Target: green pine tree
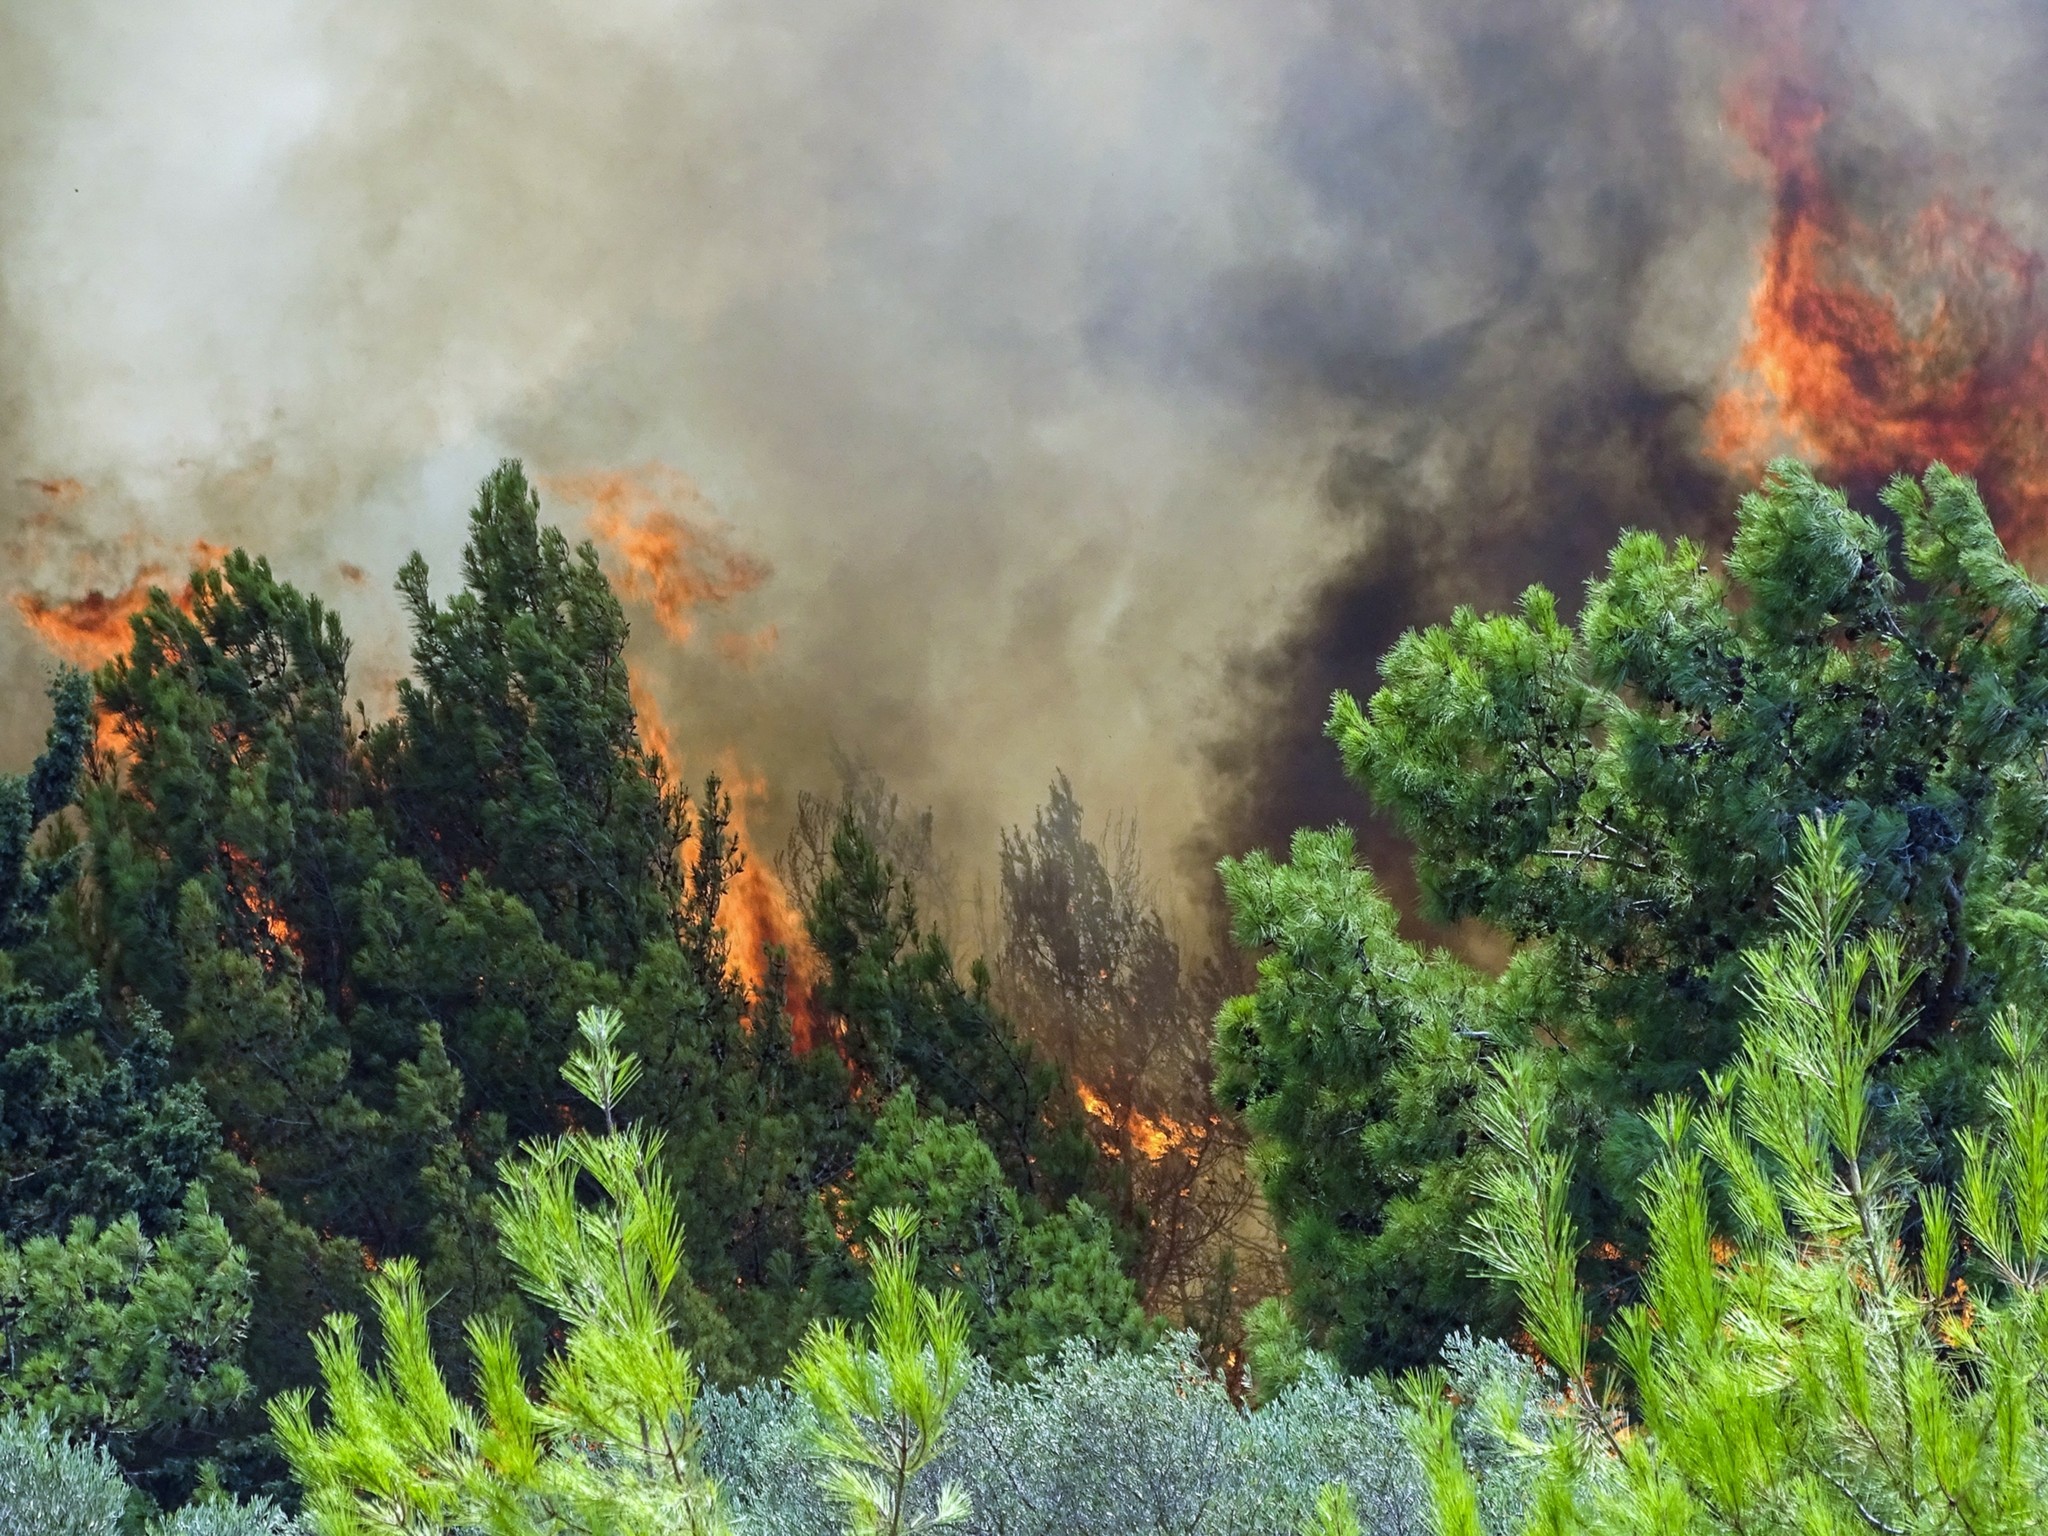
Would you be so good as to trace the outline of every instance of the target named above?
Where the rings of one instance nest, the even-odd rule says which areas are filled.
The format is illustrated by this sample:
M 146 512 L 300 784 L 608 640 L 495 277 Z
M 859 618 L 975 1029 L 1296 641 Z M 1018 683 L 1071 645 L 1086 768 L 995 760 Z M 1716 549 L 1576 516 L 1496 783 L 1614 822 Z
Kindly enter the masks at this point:
M 391 1263 L 373 1282 L 384 1361 L 367 1368 L 354 1315 L 331 1316 L 317 1341 L 327 1419 L 316 1423 L 311 1391 L 287 1393 L 271 1406 L 277 1436 L 304 1491 L 306 1519 L 321 1536 L 364 1536 L 383 1531 L 489 1530 L 515 1536 L 576 1532 L 669 1532 L 713 1536 L 726 1530 L 714 1486 L 698 1469 L 694 1453 L 697 1370 L 681 1336 L 701 1327 L 707 1304 L 688 1279 L 673 1186 L 663 1173 L 659 1135 L 616 1117 L 641 1068 L 637 1058 L 618 1049 L 621 1021 L 616 1013 L 589 1009 L 579 1019 L 582 1042 L 563 1075 L 600 1115 L 603 1129 L 531 1141 L 503 1165 L 494 1215 L 504 1255 L 524 1291 L 560 1325 L 534 1395 L 512 1332 L 502 1321 L 472 1316 L 467 1325 L 479 1402 L 458 1397 L 436 1362 L 419 1272 L 409 1259 Z
M 1694 545 L 1629 534 L 1589 592 L 1575 631 L 1540 588 L 1510 617 L 1457 612 L 1448 626 L 1405 636 L 1382 663 L 1384 685 L 1365 707 L 1339 693 L 1329 727 L 1352 777 L 1414 840 L 1419 881 L 1432 916 L 1490 924 L 1516 946 L 1497 981 L 1403 945 L 1340 834 L 1301 842 L 1287 870 L 1255 858 L 1224 866 L 1241 939 L 1269 950 L 1257 993 L 1225 1010 L 1218 1051 L 1221 1093 L 1254 1123 L 1306 1321 L 1353 1366 L 1426 1358 L 1445 1324 L 1474 1305 L 1460 1262 L 1441 1243 L 1410 1249 L 1409 1232 L 1448 1229 L 1472 1198 L 1460 1105 L 1472 1094 L 1474 1061 L 1538 1037 L 1563 1043 L 1560 1112 L 1591 1149 L 1572 1190 L 1576 1215 L 1593 1238 L 1587 1277 L 1622 1297 L 1643 1235 L 1631 1195 L 1658 1153 L 1638 1111 L 1728 1060 L 1738 1038 L 1743 951 L 1765 932 L 1802 816 L 1836 815 L 1853 845 L 1866 921 L 1896 925 L 1916 970 L 1915 1021 L 1882 1069 L 1925 1167 L 1953 1174 L 1953 1131 L 1972 1110 L 1988 1012 L 2003 1003 L 2039 1006 L 2048 937 L 2048 888 L 2039 877 L 2048 813 L 2048 604 L 2000 546 L 1972 484 L 1939 466 L 1885 490 L 1904 553 L 1900 571 L 1885 528 L 1795 465 L 1782 462 L 1743 504 L 1725 580 Z M 1386 1318 L 1376 1302 L 1392 1288 L 1417 1299 L 1412 1319 Z
M 430 597 L 427 566 L 416 554 L 404 565 L 398 585 L 412 620 L 414 676 L 400 682 L 398 719 L 376 731 L 370 748 L 399 846 L 446 889 L 479 874 L 532 910 L 547 938 L 571 955 L 622 973 L 631 969 L 646 942 L 671 930 L 681 881 L 679 805 L 639 738 L 624 659 L 627 622 L 588 542 L 572 550 L 563 534 L 539 521 L 539 503 L 517 462 L 507 461 L 485 480 L 471 518 L 462 589 L 443 606 Z
M 944 1450 L 947 1413 L 967 1382 L 968 1330 L 957 1293 L 938 1293 L 918 1284 L 917 1218 L 906 1208 L 876 1211 L 873 1222 L 876 1244 L 870 1265 L 873 1301 L 865 1327 L 834 1320 L 815 1325 L 790 1368 L 788 1379 L 816 1414 L 813 1442 L 823 1492 L 844 1514 L 848 1536 L 916 1536 L 958 1524 L 972 1512 L 958 1487 L 944 1483 L 929 1508 L 919 1512 L 913 1486 Z
M 1566 1388 L 1563 1407 L 1533 1439 L 1511 1405 L 1497 1428 L 1541 1466 L 1523 1528 L 1532 1533 L 1917 1533 L 2023 1533 L 2048 1523 L 2048 1400 L 2039 1365 L 2048 1330 L 2048 1040 L 2015 1010 L 1993 1028 L 2003 1061 L 1989 1076 L 1980 1126 L 1960 1137 L 1958 1193 L 1916 1179 L 1889 1133 L 1876 1072 L 1928 1000 L 1907 925 L 1867 928 L 1868 890 L 1849 821 L 1808 821 L 1778 904 L 1780 935 L 1744 952 L 1750 1014 L 1728 1068 L 1711 1076 L 1704 1096 L 1664 1097 L 1645 1116 L 1658 1152 L 1644 1190 L 1649 1239 L 1641 1298 L 1601 1330 L 1577 1276 L 1581 1235 L 1569 1209 L 1572 1155 L 1559 1137 L 1555 1066 L 1524 1055 L 1498 1065 L 1479 1116 L 1496 1161 L 1485 1177 L 1471 1251 L 1516 1292 L 1529 1333 Z M 1439 1533 L 1479 1536 L 1478 1490 L 1460 1458 L 1449 1401 L 1426 1378 L 1413 1383 L 1415 1442 L 1429 1473 Z
M 111 1450 L 131 1476 L 170 1499 L 190 1490 L 201 1460 L 220 1449 L 217 1438 L 251 1388 L 241 1357 L 252 1301 L 248 1262 L 195 1184 L 174 1221 L 152 1237 L 132 1213 L 103 1225 L 81 1215 L 63 1234 L 46 1233 L 0 1247 L 0 1410 L 23 1411 L 63 1433 L 87 1437 Z
M 15 1239 L 66 1229 L 80 1216 L 105 1223 L 133 1213 L 148 1234 L 161 1233 L 178 1219 L 188 1183 L 198 1175 L 216 1143 L 215 1129 L 196 1090 L 168 1081 L 169 1038 L 147 1005 L 134 1008 L 125 1027 L 116 1027 L 103 1008 L 96 979 L 50 938 L 52 909 L 69 891 L 85 850 L 55 821 L 75 794 L 92 730 L 90 687 L 81 675 L 65 671 L 52 684 L 53 717 L 43 753 L 25 776 L 0 775 L 0 1237 Z
M 885 1241 L 883 1213 L 904 1208 L 919 1215 L 918 1278 L 926 1287 L 962 1294 L 969 1342 L 1001 1372 L 1016 1373 L 1033 1357 L 1052 1353 L 1066 1338 L 1086 1338 L 1110 1349 L 1140 1347 L 1152 1337 L 1134 1287 L 1121 1266 L 1114 1231 L 1099 1210 L 1076 1196 L 1061 1210 L 1046 1212 L 1022 1201 L 973 1125 L 920 1113 L 913 1091 L 904 1088 L 892 1098 L 859 1151 L 844 1185 L 829 1195 L 819 1215 L 843 1241 L 820 1238 L 827 1256 L 817 1282 L 825 1308 L 841 1317 L 859 1313 L 868 1284 L 851 1255 Z

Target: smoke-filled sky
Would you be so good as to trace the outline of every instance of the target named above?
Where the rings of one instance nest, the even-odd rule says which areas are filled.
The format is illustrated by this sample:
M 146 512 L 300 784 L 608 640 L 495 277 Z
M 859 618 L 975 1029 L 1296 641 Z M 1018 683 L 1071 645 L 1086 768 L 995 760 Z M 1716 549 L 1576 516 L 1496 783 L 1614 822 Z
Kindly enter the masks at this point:
M 675 643 L 639 608 L 640 657 L 693 771 L 728 749 L 768 779 L 770 826 L 798 786 L 822 784 L 832 743 L 867 757 L 978 860 L 1063 767 L 1090 808 L 1135 813 L 1159 869 L 1359 810 L 1319 737 L 1330 687 L 1370 688 L 1373 659 L 1400 628 L 1541 579 L 1574 591 L 1622 525 L 1723 530 L 1735 482 L 1702 454 L 1702 421 L 1741 350 L 1773 204 L 1770 175 L 1729 118 L 1744 75 L 1780 67 L 1827 100 L 1829 162 L 1859 207 L 1963 183 L 2031 247 L 2042 245 L 2047 12 L 2016 0 L 1791 5 L 1752 0 L 1121 0 L 615 0 L 605 3 L 8 0 L 0 15 L 0 578 L 13 592 L 115 590 L 151 561 L 175 568 L 197 540 L 247 544 L 342 604 L 372 700 L 404 660 L 390 578 L 415 546 L 449 582 L 474 481 L 508 453 L 553 482 L 630 468 L 773 571 Z M 0 755 L 31 751 L 44 652 L 13 616 L 0 617 Z M 586 509 L 549 492 L 549 512 L 579 529 Z

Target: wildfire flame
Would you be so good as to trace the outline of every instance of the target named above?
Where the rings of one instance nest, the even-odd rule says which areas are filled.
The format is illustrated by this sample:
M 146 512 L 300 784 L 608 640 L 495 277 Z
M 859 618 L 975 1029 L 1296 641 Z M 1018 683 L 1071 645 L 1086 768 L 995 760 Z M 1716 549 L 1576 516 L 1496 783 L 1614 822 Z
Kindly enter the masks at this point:
M 1937 459 L 1978 478 L 2008 543 L 2023 554 L 2048 546 L 2048 322 L 2035 300 L 2041 261 L 1987 212 L 1943 194 L 1908 216 L 1859 217 L 1832 186 L 1822 148 L 1830 111 L 1819 93 L 1797 75 L 1781 71 L 1748 82 L 1734 97 L 1730 117 L 1772 176 L 1773 212 L 1734 384 L 1716 400 L 1705 424 L 1706 451 L 1732 469 L 1750 474 L 1775 452 L 1791 452 L 1844 479 L 1874 481 Z
M 614 559 L 616 584 L 627 597 L 648 603 L 664 632 L 680 643 L 692 639 L 700 608 L 723 605 L 761 586 L 773 572 L 767 561 L 734 546 L 714 520 L 708 503 L 688 478 L 659 463 L 633 468 L 554 478 L 547 484 L 565 498 L 587 508 L 586 527 Z M 744 660 L 774 644 L 773 628 L 754 636 L 721 636 L 720 649 L 729 659 Z
M 748 807 L 766 793 L 766 780 L 743 773 L 736 756 L 729 752 L 721 755 L 720 776 L 731 796 L 730 833 L 746 857 L 742 869 L 730 884 L 721 914 L 735 965 L 757 993 L 767 984 L 766 952 L 772 946 L 780 947 L 787 958 L 782 999 L 790 1018 L 795 1049 L 807 1052 L 828 1033 L 815 1003 L 816 961 L 802 916 L 771 862 L 754 853 L 747 822 Z
M 230 899 L 241 912 L 271 943 L 264 960 L 273 970 L 286 951 L 302 959 L 304 954 L 303 937 L 284 915 L 265 888 L 267 871 L 252 857 L 232 844 L 222 843 L 218 851 L 226 868 Z
M 1170 1152 L 1198 1145 L 1202 1138 L 1202 1127 L 1163 1115 L 1155 1118 L 1133 1107 L 1120 1112 L 1087 1083 L 1076 1082 L 1076 1092 L 1084 1111 L 1114 1134 L 1114 1138 L 1104 1143 L 1101 1150 L 1108 1156 L 1120 1156 L 1125 1143 L 1149 1162 L 1161 1162 Z
M 155 559 L 138 565 L 126 584 L 110 592 L 97 585 L 76 596 L 59 596 L 32 587 L 12 594 L 13 606 L 33 633 L 52 654 L 83 668 L 97 668 L 125 650 L 131 638 L 130 620 L 147 606 L 151 590 L 163 585 L 170 567 Z M 203 568 L 218 563 L 228 552 L 225 547 L 198 540 L 190 549 L 190 567 Z M 189 612 L 189 598 L 181 587 L 175 599 Z
M 728 887 L 720 912 L 732 964 L 757 997 L 768 987 L 767 949 L 778 945 L 787 957 L 782 1000 L 790 1018 L 795 1049 L 806 1052 L 830 1033 L 814 1001 L 816 960 L 801 913 L 771 863 L 756 855 L 747 826 L 748 807 L 765 793 L 766 781 L 743 771 L 735 754 L 728 750 L 718 757 L 718 771 L 732 802 L 728 832 L 744 857 L 743 867 Z M 675 778 L 680 760 L 673 736 L 641 671 L 629 668 L 629 688 L 643 744 Z

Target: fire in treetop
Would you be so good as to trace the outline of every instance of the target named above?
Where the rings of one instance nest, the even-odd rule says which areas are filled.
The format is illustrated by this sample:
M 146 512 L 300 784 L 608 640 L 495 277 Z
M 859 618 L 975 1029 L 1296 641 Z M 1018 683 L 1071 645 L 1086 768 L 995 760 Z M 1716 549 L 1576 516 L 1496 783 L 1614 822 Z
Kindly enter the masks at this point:
M 2035 300 L 2041 255 L 2026 248 L 1975 199 L 1943 193 L 1908 214 L 1858 215 L 1833 180 L 1824 151 L 1831 111 L 1826 100 L 1793 72 L 1758 76 L 1736 93 L 1729 117 L 1772 177 L 1772 214 L 1733 385 L 1714 402 L 1704 428 L 1709 455 L 1746 476 L 1779 452 L 1805 458 L 1830 477 L 1871 483 L 1937 459 L 1978 479 L 2007 543 L 2024 558 L 2048 553 L 2048 326 Z
M 680 644 L 691 640 L 701 607 L 722 605 L 761 586 L 773 572 L 768 562 L 733 545 L 724 531 L 708 519 L 709 505 L 688 478 L 664 465 L 652 464 L 633 468 L 551 478 L 547 485 L 566 499 L 587 508 L 586 527 L 614 562 L 614 583 L 623 596 L 646 603 L 664 632 Z
M 154 559 L 139 563 L 126 583 L 112 590 L 92 585 L 78 595 L 61 596 L 31 586 L 11 593 L 12 604 L 30 630 L 51 654 L 82 668 L 94 669 L 127 649 L 131 636 L 129 620 L 147 605 L 151 591 L 171 580 L 171 565 Z M 188 568 L 203 568 L 217 563 L 228 554 L 226 547 L 198 540 L 191 548 Z M 175 594 L 182 607 L 188 604 L 186 584 L 178 581 Z
M 731 963 L 757 996 L 769 985 L 767 954 L 771 947 L 779 947 L 787 958 L 781 988 L 796 1050 L 807 1050 L 825 1038 L 829 1030 L 815 1003 L 813 993 L 816 965 L 802 914 L 770 862 L 759 855 L 748 830 L 748 808 L 766 793 L 766 779 L 746 773 L 730 749 L 719 754 L 717 772 L 732 803 L 727 833 L 742 855 L 742 866 L 729 883 L 720 912 Z M 642 745 L 662 763 L 672 782 L 677 778 L 678 755 L 673 736 L 640 669 L 629 668 L 629 684 Z
M 721 607 L 761 586 L 773 572 L 768 562 L 734 546 L 711 518 L 709 505 L 685 476 L 659 464 L 552 478 L 547 483 L 557 494 L 586 508 L 586 526 L 604 553 L 614 585 L 624 598 L 647 605 L 670 642 L 687 645 L 695 635 L 703 609 Z M 767 951 L 779 947 L 788 959 L 780 988 L 798 1050 L 823 1039 L 824 1027 L 812 999 L 814 962 L 802 916 L 769 860 L 760 856 L 748 831 L 748 810 L 766 795 L 766 779 L 747 770 L 729 746 L 716 753 L 717 771 L 732 803 L 728 833 L 744 860 L 727 891 L 721 913 L 732 963 L 757 995 L 769 986 Z M 672 781 L 681 780 L 684 761 L 642 664 L 629 666 L 629 686 L 642 743 L 662 762 Z M 774 643 L 772 629 L 759 636 L 720 634 L 716 646 L 726 659 L 744 664 Z

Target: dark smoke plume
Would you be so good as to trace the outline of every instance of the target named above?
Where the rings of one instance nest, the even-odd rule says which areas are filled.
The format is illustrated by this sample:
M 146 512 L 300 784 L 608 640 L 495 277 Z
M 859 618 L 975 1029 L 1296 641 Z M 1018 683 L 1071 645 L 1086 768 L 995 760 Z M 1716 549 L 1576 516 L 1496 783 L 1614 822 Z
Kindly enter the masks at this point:
M 1623 525 L 1723 533 L 1738 477 L 1703 454 L 1700 430 L 1741 346 L 1773 189 L 1729 117 L 1731 93 L 1756 68 L 1793 69 L 1831 104 L 1826 155 L 1861 203 L 1923 195 L 1928 179 L 1981 185 L 2019 238 L 2042 247 L 2044 17 L 2023 2 L 1801 5 L 1713 0 L 1280 0 L 699 1 L 588 6 L 251 0 L 19 0 L 0 10 L 0 547 L 10 596 L 112 596 L 200 542 L 246 542 L 345 604 L 369 690 L 403 666 L 388 581 L 414 546 L 449 580 L 471 485 L 503 453 L 556 480 L 654 463 L 690 480 L 730 546 L 774 573 L 703 624 L 674 642 L 643 612 L 642 661 L 692 772 L 731 752 L 768 781 L 767 840 L 838 744 L 870 761 L 979 868 L 1060 766 L 1088 804 L 1136 811 L 1155 868 L 1183 867 L 1199 903 L 1214 854 L 1361 809 L 1318 734 L 1331 686 L 1371 687 L 1373 659 L 1402 627 L 1542 581 L 1571 594 Z M 7 619 L 2 752 L 28 752 L 40 646 Z

